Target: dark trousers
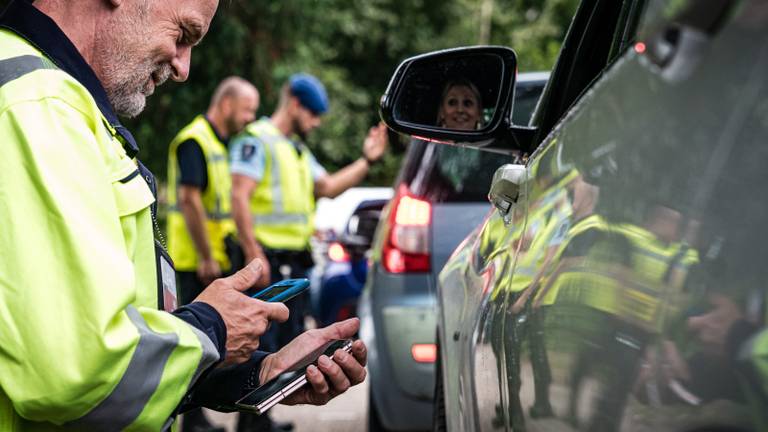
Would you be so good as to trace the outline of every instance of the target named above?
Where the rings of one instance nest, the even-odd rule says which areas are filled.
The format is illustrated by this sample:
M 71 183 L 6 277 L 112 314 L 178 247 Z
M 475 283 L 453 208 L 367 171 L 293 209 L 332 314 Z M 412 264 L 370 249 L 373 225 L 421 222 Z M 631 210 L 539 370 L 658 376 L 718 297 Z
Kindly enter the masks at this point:
M 304 319 L 309 303 L 309 295 L 307 291 L 285 303 L 290 312 L 289 319 L 284 323 L 276 323 L 270 326 L 269 331 L 262 337 L 260 345 L 264 351 L 277 351 L 305 331 Z M 272 284 L 284 279 L 295 278 L 306 278 L 309 272 L 314 264 L 309 251 L 284 251 L 265 249 L 264 251 L 270 264 L 271 280 Z
M 205 288 L 203 282 L 199 279 L 196 272 L 194 271 L 189 272 L 177 271 L 178 293 L 179 305 L 181 306 L 191 303 Z

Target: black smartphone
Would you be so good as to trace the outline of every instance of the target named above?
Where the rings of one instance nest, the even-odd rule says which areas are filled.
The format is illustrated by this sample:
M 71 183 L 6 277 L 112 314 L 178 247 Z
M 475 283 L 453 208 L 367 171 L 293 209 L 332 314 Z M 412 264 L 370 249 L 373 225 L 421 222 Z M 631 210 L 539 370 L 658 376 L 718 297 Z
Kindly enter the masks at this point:
M 351 353 L 353 339 L 331 341 L 308 355 L 284 372 L 252 391 L 236 402 L 237 408 L 242 411 L 252 412 L 261 415 L 307 383 L 306 372 L 307 367 L 312 364 L 317 364 L 317 359 L 323 354 L 331 358 L 338 348 Z
M 298 295 L 308 289 L 309 285 L 309 280 L 305 278 L 299 279 L 287 279 L 276 283 L 256 293 L 251 297 L 267 302 L 285 302 Z

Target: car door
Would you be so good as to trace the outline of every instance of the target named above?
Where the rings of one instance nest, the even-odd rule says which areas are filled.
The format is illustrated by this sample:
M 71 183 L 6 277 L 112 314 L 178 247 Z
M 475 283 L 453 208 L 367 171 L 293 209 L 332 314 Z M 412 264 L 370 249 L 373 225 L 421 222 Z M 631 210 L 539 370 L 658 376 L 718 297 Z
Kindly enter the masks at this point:
M 767 231 L 759 220 L 768 206 L 764 197 L 748 193 L 768 180 L 765 170 L 757 167 L 768 161 L 764 140 L 767 130 L 768 12 L 762 2 L 668 2 L 652 1 L 584 2 L 579 12 L 590 17 L 582 35 L 570 34 L 552 81 L 549 96 L 537 117 L 546 135 L 528 164 L 527 229 L 531 232 L 528 253 L 520 252 L 507 286 L 504 322 L 491 325 L 503 329 L 507 430 L 637 431 L 764 430 L 766 376 L 760 360 L 766 351 L 750 343 L 765 335 Z

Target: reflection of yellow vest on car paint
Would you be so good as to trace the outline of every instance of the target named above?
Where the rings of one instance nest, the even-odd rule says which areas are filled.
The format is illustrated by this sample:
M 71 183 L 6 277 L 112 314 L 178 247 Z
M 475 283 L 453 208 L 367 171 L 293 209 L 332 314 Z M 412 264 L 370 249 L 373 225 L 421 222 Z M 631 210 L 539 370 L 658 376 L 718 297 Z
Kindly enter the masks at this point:
M 168 225 L 168 243 L 169 251 L 178 271 L 195 271 L 199 258 L 182 213 L 178 205 L 179 170 L 177 155 L 178 145 L 190 139 L 195 140 L 200 147 L 206 160 L 208 184 L 206 189 L 202 192 L 202 202 L 207 218 L 206 228 L 212 256 L 226 272 L 231 266 L 225 249 L 224 238 L 236 230 L 231 215 L 231 185 L 226 146 L 220 142 L 208 121 L 201 114 L 179 132 L 170 145 L 168 172 L 168 200 L 169 204 Z
M 0 247 L 14 256 L 0 261 L 2 312 L 0 338 L 0 431 L 95 430 L 110 427 L 135 430 L 162 430 L 197 375 L 220 357 L 208 337 L 172 315 L 158 310 L 156 267 L 151 209 L 154 198 L 136 163 L 123 149 L 124 140 L 101 112 L 89 89 L 60 69 L 31 44 L 5 28 L 0 33 L 0 130 L 3 134 L 4 154 L 0 161 L 4 203 L 0 210 L 5 224 Z
M 250 207 L 253 219 L 254 235 L 259 243 L 270 249 L 301 251 L 309 248 L 309 241 L 314 229 L 314 212 L 315 208 L 314 183 L 310 166 L 310 152 L 302 146 L 301 155 L 295 145 L 289 140 L 267 119 L 262 119 L 248 126 L 245 132 L 258 138 L 263 146 L 265 157 L 265 167 L 264 174 L 251 198 Z
M 563 251 L 567 244 L 577 236 L 589 230 L 599 230 L 608 235 L 619 236 L 627 241 L 631 262 L 628 267 L 605 258 L 611 255 L 611 249 L 600 241 L 576 264 L 564 269 L 556 277 L 541 303 L 565 302 L 582 304 L 611 314 L 648 330 L 658 330 L 664 307 L 672 307 L 668 300 L 680 286 L 673 287 L 667 282 L 669 271 L 687 273 L 687 269 L 698 261 L 698 253 L 681 243 L 663 244 L 650 232 L 638 226 L 629 224 L 612 225 L 607 223 L 598 215 L 591 215 L 573 226 L 559 254 Z
M 530 204 L 528 220 L 523 224 L 513 227 L 511 236 L 514 249 L 511 253 L 516 253 L 516 259 L 514 270 L 510 272 L 506 272 L 495 288 L 492 298 L 496 298 L 502 290 L 513 292 L 519 292 L 528 288 L 539 270 L 546 255 L 550 241 L 563 220 L 567 219 L 570 215 L 571 210 L 567 198 L 566 185 L 571 182 L 577 173 L 575 172 L 560 179 L 552 186 L 541 192 L 538 198 Z

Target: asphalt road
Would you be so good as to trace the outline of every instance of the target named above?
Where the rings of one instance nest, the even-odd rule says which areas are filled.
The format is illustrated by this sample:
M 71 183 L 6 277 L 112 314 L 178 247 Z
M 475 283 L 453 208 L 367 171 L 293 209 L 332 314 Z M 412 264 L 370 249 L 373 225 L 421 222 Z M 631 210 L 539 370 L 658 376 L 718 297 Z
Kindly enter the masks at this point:
M 278 405 L 270 411 L 274 420 L 281 421 L 292 421 L 295 425 L 295 432 L 359 432 L 367 430 L 368 380 L 346 392 L 322 407 L 308 406 L 288 406 Z M 208 411 L 207 416 L 213 423 L 227 427 L 227 432 L 235 432 L 237 414 L 226 414 Z

